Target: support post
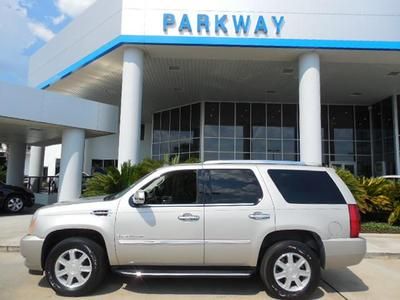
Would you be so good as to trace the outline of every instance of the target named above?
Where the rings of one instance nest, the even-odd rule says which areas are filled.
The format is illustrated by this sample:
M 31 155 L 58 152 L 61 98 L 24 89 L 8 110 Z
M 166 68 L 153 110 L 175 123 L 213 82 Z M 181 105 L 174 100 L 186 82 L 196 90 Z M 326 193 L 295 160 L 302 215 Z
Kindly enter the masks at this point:
M 400 175 L 400 155 L 399 134 L 399 130 L 398 109 L 398 105 L 397 100 L 398 102 L 397 96 L 395 93 L 392 97 L 392 101 L 393 119 L 393 125 L 394 145 L 395 165 L 395 169 L 396 175 Z
M 24 169 L 25 165 L 26 147 L 25 143 L 9 143 L 8 146 L 7 172 L 6 177 L 6 183 L 10 185 L 23 187 L 24 181 Z
M 143 76 L 144 52 L 137 48 L 130 47 L 125 50 L 123 59 L 122 90 L 121 97 L 120 120 L 119 140 L 118 159 L 119 168 L 124 163 L 129 161 L 133 164 L 137 164 L 140 160 L 140 136 L 141 126 L 142 104 Z
M 321 116 L 321 97 L 320 74 L 320 62 L 319 55 L 313 51 L 302 55 L 299 59 L 299 118 L 300 140 L 300 157 L 302 162 L 311 165 L 322 165 Z
M 31 177 L 35 177 L 31 182 L 31 187 L 32 191 L 37 193 L 40 192 L 40 182 L 41 182 L 40 178 L 43 174 L 44 152 L 44 147 L 40 147 L 32 146 L 30 152 L 29 167 L 29 171 L 28 175 Z
M 63 130 L 62 139 L 62 146 L 60 168 L 58 201 L 61 202 L 75 200 L 81 196 L 82 180 L 82 174 L 84 153 L 85 135 L 85 131 L 82 129 L 73 129 L 68 128 Z

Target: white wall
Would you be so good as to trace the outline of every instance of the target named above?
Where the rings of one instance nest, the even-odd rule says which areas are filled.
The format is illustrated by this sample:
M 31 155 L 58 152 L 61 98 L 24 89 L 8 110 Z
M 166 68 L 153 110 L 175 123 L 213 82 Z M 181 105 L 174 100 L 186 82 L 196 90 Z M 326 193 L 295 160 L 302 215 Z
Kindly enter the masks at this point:
M 48 176 L 55 176 L 56 160 L 61 158 L 61 145 L 53 145 L 45 148 L 45 150 L 44 167 L 48 167 Z

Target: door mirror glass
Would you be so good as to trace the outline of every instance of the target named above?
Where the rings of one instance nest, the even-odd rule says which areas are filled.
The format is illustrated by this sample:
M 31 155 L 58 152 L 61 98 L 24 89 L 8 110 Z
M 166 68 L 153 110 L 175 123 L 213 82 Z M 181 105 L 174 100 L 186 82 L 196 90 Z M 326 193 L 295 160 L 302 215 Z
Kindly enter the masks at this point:
M 142 205 L 144 204 L 146 199 L 145 200 L 146 196 L 145 191 L 141 190 L 140 190 L 136 192 L 133 198 L 133 203 L 136 205 Z

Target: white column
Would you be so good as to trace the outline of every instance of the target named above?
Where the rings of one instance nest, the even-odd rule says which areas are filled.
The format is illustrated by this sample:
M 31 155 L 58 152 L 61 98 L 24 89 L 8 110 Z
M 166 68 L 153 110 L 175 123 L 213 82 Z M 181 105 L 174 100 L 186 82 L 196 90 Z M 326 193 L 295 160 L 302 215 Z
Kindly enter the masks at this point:
M 134 164 L 138 163 L 140 159 L 140 135 L 141 125 L 142 103 L 143 75 L 143 71 L 144 55 L 142 50 L 131 47 L 125 50 L 124 55 L 122 81 L 121 105 L 120 112 L 119 148 L 118 155 L 119 167 L 125 162 L 131 161 Z
M 82 173 L 84 153 L 85 131 L 81 129 L 64 129 L 62 136 L 62 144 L 60 168 L 59 187 L 58 201 L 71 201 L 80 197 L 81 193 Z
M 392 96 L 392 100 L 393 120 L 393 129 L 394 141 L 395 169 L 396 175 L 400 175 L 400 155 L 399 134 L 399 128 L 398 111 L 397 96 L 396 94 Z
M 300 157 L 302 162 L 312 165 L 321 165 L 322 163 L 321 125 L 321 98 L 320 75 L 320 64 L 319 55 L 314 52 L 303 54 L 299 59 L 299 118 L 300 140 Z
M 7 172 L 6 179 L 6 183 L 10 185 L 19 186 L 23 187 L 24 177 L 24 171 L 26 151 L 26 145 L 23 143 L 9 143 L 8 146 Z
M 31 177 L 41 177 L 43 174 L 44 152 L 44 147 L 40 147 L 32 146 L 30 151 L 29 166 L 29 171 L 28 175 Z M 37 179 L 39 178 L 34 178 L 36 179 L 31 180 L 31 187 L 34 192 L 39 192 L 39 188 L 40 180 Z

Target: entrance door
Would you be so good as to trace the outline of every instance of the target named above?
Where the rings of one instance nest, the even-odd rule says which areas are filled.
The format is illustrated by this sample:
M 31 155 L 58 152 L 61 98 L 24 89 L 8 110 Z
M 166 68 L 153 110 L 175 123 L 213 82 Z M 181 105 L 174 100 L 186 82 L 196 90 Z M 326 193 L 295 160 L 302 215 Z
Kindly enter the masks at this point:
M 349 171 L 353 174 L 356 175 L 357 173 L 356 163 L 354 162 L 348 162 L 336 161 L 332 161 L 330 164 L 331 167 L 337 168 L 341 168 Z

